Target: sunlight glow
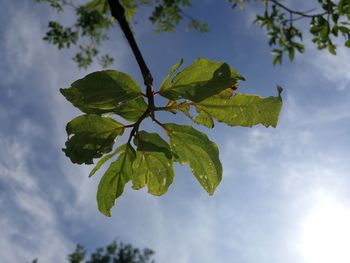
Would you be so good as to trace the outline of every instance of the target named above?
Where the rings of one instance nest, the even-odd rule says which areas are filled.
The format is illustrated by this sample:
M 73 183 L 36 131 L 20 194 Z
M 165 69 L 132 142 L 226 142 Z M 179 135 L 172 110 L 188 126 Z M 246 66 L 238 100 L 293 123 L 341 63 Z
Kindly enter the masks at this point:
M 341 204 L 330 198 L 324 198 L 311 210 L 309 215 L 306 218 L 302 227 L 302 234 L 300 242 L 300 247 L 305 263 L 350 263 L 350 210 L 345 207 Z

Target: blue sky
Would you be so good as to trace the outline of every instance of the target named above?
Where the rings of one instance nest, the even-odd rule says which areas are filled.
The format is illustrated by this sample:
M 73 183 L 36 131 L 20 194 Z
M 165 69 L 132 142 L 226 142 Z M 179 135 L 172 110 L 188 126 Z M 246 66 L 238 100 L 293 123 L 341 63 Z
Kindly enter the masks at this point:
M 75 244 L 80 243 L 90 250 L 118 239 L 142 248 L 147 247 L 156 250 L 156 262 L 179 263 L 193 262 L 274 263 L 298 263 L 349 262 L 350 256 L 346 248 L 350 243 L 350 148 L 350 115 L 349 111 L 350 91 L 350 51 L 340 47 L 337 57 L 318 51 L 309 44 L 304 55 L 296 57 L 295 63 L 285 62 L 282 67 L 273 67 L 263 31 L 251 25 L 252 12 L 232 11 L 224 1 L 204 1 L 190 12 L 208 21 L 211 31 L 207 34 L 188 32 L 181 25 L 175 33 L 158 35 L 153 33 L 153 28 L 145 19 L 146 11 L 140 12 L 135 29 L 136 37 L 158 85 L 171 67 L 182 57 L 188 66 L 194 59 L 201 57 L 228 62 L 246 78 L 239 89 L 240 93 L 255 93 L 265 96 L 276 95 L 276 84 L 282 84 L 284 104 L 277 129 L 260 127 L 248 128 L 234 128 L 219 124 L 211 131 L 201 127 L 218 145 L 225 175 L 215 194 L 209 197 L 196 181 L 187 167 L 176 167 L 177 175 L 167 194 L 161 197 L 150 196 L 145 190 L 131 191 L 129 185 L 113 210 L 112 218 L 107 218 L 98 212 L 95 199 L 96 189 L 101 175 L 87 179 L 91 166 L 72 165 L 61 150 L 66 139 L 65 124 L 79 113 L 59 94 L 59 88 L 66 87 L 75 80 L 99 68 L 96 64 L 87 71 L 79 71 L 70 59 L 74 51 L 58 51 L 41 40 L 49 19 L 63 19 L 30 1 L 5 1 L 0 11 L 0 149 L 0 262 L 26 262 L 38 257 L 41 262 L 65 262 L 66 255 L 74 249 Z M 141 74 L 119 30 L 116 26 L 111 33 L 112 39 L 104 48 L 116 57 L 115 69 L 126 72 L 142 83 Z M 64 21 L 70 21 L 73 17 L 69 13 L 64 15 Z M 175 121 L 187 123 L 180 114 Z M 153 125 L 147 124 L 145 128 L 152 129 Z

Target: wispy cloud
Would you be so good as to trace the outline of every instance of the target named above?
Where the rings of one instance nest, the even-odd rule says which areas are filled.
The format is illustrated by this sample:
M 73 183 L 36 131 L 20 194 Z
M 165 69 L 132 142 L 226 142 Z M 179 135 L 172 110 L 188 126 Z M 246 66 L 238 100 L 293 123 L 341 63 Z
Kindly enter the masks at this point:
M 0 133 L 0 146 L 2 150 L 0 153 L 0 179 L 1 197 L 0 208 L 2 212 L 2 218 L 0 222 L 1 234 L 0 242 L 2 249 L 1 248 L 0 258 L 2 262 L 25 262 L 33 259 L 39 257 L 46 261 L 53 261 L 65 254 L 72 245 L 70 241 L 64 237 L 59 229 L 59 219 L 54 205 L 47 200 L 45 190 L 39 186 L 38 178 L 32 175 L 33 170 L 29 168 L 28 164 L 30 157 L 34 151 L 32 143 L 38 136 L 42 136 L 42 132 L 41 128 L 17 119 L 17 129 L 11 134 L 6 134 Z M 1 118 L 2 123 L 9 121 Z M 1 111 L 5 110 L 1 107 Z
M 224 178 L 215 195 L 210 198 L 201 188 L 187 168 L 177 168 L 177 178 L 165 197 L 151 197 L 144 191 L 131 191 L 128 184 L 125 194 L 117 203 L 111 220 L 98 213 L 95 199 L 96 189 L 101 173 L 90 179 L 86 177 L 90 167 L 72 165 L 60 150 L 66 138 L 64 124 L 78 114 L 59 94 L 57 89 L 70 83 L 76 78 L 85 74 L 76 70 L 67 53 L 60 53 L 40 41 L 44 29 L 40 19 L 24 4 L 14 10 L 8 3 L 9 20 L 4 32 L 5 59 L 0 63 L 2 79 L 6 85 L 1 87 L 0 121 L 2 125 L 0 135 L 0 182 L 1 196 L 0 207 L 3 212 L 0 221 L 0 262 L 25 262 L 37 257 L 43 262 L 58 262 L 58 258 L 63 260 L 75 243 L 84 243 L 89 249 L 103 245 L 118 237 L 137 246 L 154 248 L 157 253 L 157 262 L 283 262 L 299 262 L 292 242 L 298 239 L 291 233 L 299 228 L 295 223 L 310 206 L 305 205 L 314 191 L 320 188 L 346 196 L 349 183 L 347 175 L 350 168 L 347 163 L 348 149 L 348 96 L 341 90 L 331 90 L 324 84 L 331 81 L 336 87 L 348 82 L 346 54 L 338 61 L 323 57 L 318 60 L 311 54 L 306 57 L 282 79 L 287 83 L 281 119 L 277 129 L 267 129 L 260 127 L 249 129 L 217 127 L 216 132 L 224 168 Z M 118 46 L 117 57 L 118 69 L 134 69 L 132 64 L 125 58 L 126 48 L 122 39 L 110 44 Z M 159 46 L 150 47 L 149 56 L 159 57 Z M 259 79 L 267 77 L 260 71 L 255 73 Z M 323 67 L 326 60 L 331 66 Z M 240 43 L 242 50 L 245 43 Z
M 337 56 L 332 55 L 327 52 L 319 52 L 314 58 L 311 62 L 312 66 L 316 67 L 319 71 L 323 73 L 321 77 L 328 81 L 330 89 L 345 90 L 349 91 L 350 87 L 350 56 L 349 49 L 339 45 L 337 51 Z

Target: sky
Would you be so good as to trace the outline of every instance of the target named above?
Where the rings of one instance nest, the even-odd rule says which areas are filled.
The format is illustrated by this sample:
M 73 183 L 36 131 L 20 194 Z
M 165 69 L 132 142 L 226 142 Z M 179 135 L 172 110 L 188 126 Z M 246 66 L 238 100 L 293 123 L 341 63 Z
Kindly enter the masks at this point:
M 337 57 L 318 50 L 308 43 L 305 54 L 296 56 L 295 62 L 274 67 L 264 31 L 251 25 L 254 9 L 244 11 L 233 10 L 223 1 L 205 0 L 190 10 L 191 14 L 209 22 L 210 33 L 187 32 L 181 24 L 174 33 L 157 35 L 147 19 L 147 10 L 142 10 L 136 18 L 138 23 L 134 27 L 136 38 L 155 79 L 155 86 L 159 85 L 170 69 L 182 57 L 186 66 L 197 58 L 204 57 L 214 60 L 227 62 L 247 79 L 240 84 L 239 92 L 267 96 L 277 95 L 276 84 L 284 87 L 282 112 L 276 129 L 259 126 L 249 128 L 231 127 L 218 123 L 213 130 L 197 127 L 208 134 L 209 138 L 218 144 L 224 172 L 222 181 L 213 196 L 209 196 L 200 186 L 187 167 L 176 166 L 176 177 L 168 192 L 162 197 L 150 196 L 146 190 L 133 191 L 129 184 L 112 211 L 112 218 L 107 218 L 98 212 L 95 197 L 101 173 L 89 179 L 88 174 L 92 167 L 72 164 L 62 151 L 66 139 L 65 124 L 80 113 L 59 94 L 59 88 L 69 87 L 71 82 L 101 68 L 96 64 L 86 71 L 79 71 L 71 58 L 75 51 L 60 51 L 42 41 L 49 19 L 57 19 L 69 23 L 74 17 L 69 13 L 57 15 L 44 6 L 27 1 L 4 1 L 0 13 L 0 255 L 0 263 L 29 262 L 35 258 L 42 262 L 66 262 L 66 255 L 74 250 L 75 244 L 82 244 L 90 251 L 116 240 L 155 250 L 155 262 L 180 263 L 194 262 L 209 263 L 303 263 L 350 262 L 350 160 L 350 114 L 349 110 L 350 92 L 350 51 L 339 46 Z M 142 84 L 142 78 L 134 59 L 118 27 L 110 32 L 111 40 L 103 47 L 117 59 L 112 68 L 128 73 Z M 190 123 L 178 114 L 175 120 L 180 123 Z M 156 128 L 148 122 L 143 128 L 151 130 Z M 163 115 L 164 121 L 175 117 Z M 293 7 L 297 6 L 304 1 L 295 1 Z

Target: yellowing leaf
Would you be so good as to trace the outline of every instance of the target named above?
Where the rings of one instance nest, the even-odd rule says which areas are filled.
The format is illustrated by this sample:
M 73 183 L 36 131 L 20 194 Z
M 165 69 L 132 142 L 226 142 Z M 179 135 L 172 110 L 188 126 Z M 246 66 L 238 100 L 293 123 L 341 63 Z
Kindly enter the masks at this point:
M 209 128 L 213 128 L 214 127 L 214 123 L 213 120 L 209 114 L 204 111 L 200 111 L 198 115 L 193 120 L 195 123 L 204 125 L 205 126 Z
M 255 95 L 237 94 L 230 98 L 225 98 L 217 96 L 214 96 L 198 103 L 193 104 L 200 115 L 194 120 L 198 123 L 210 127 L 210 119 L 213 118 L 220 122 L 223 122 L 231 126 L 239 126 L 250 127 L 259 124 L 261 124 L 267 127 L 269 126 L 276 127 L 282 105 L 282 101 L 280 96 L 263 98 Z
M 214 62 L 203 58 L 197 60 L 191 65 L 180 72 L 170 80 L 170 76 L 176 71 L 181 64 L 181 62 L 174 66 L 162 85 L 160 91 L 160 95 L 172 100 L 185 99 L 198 102 L 217 94 L 224 90 L 229 88 L 243 78 L 243 77 L 239 74 L 227 64 L 222 62 Z
M 111 216 L 110 211 L 114 205 L 117 198 L 121 196 L 128 181 L 130 181 L 132 174 L 132 163 L 135 158 L 135 152 L 133 148 L 128 144 L 124 145 L 123 144 L 124 150 L 120 155 L 116 161 L 112 162 L 100 181 L 97 192 L 97 202 L 99 211 L 103 214 L 109 217 Z
M 92 164 L 93 162 L 93 158 L 99 158 L 105 153 L 111 152 L 116 137 L 122 135 L 124 131 L 123 125 L 113 119 L 92 114 L 88 115 L 84 115 L 77 117 L 67 124 L 66 128 L 67 134 L 71 137 L 67 140 L 65 149 L 63 149 L 67 157 L 69 157 L 73 163 L 83 164 L 81 163 Z
M 170 139 L 170 145 L 172 150 L 177 156 L 177 160 L 182 164 L 188 163 L 194 175 L 205 190 L 211 195 L 212 195 L 222 178 L 222 166 L 219 157 L 219 152 L 216 144 L 209 140 L 205 134 L 196 130 L 191 126 L 186 126 L 169 123 L 164 125 L 167 133 Z
M 142 189 L 146 184 L 148 188 L 148 192 L 154 195 L 162 195 L 167 191 L 174 178 L 173 159 L 169 145 L 156 133 L 148 133 L 144 131 L 140 131 L 137 139 L 135 142 L 138 146 L 135 160 L 133 164 L 133 175 L 132 177 L 133 189 Z

